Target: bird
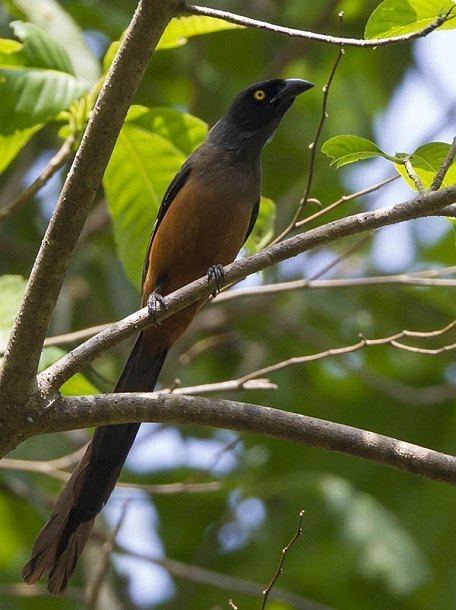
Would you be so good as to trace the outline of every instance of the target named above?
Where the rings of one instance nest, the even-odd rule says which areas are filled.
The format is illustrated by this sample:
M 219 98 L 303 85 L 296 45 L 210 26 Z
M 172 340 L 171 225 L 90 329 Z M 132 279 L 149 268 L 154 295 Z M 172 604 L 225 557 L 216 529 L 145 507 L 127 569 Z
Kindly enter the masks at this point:
M 313 87 L 312 83 L 302 79 L 273 79 L 253 84 L 239 93 L 221 118 L 208 132 L 206 139 L 186 160 L 166 190 L 151 234 L 143 271 L 141 304 L 148 307 L 152 322 L 163 304 L 164 296 L 207 274 L 219 290 L 224 280 L 223 267 L 234 261 L 253 228 L 259 212 L 262 178 L 261 151 L 273 136 L 285 114 L 299 95 Z M 81 460 L 57 500 L 48 521 L 39 532 L 31 553 L 31 558 L 22 570 L 23 581 L 35 584 L 43 575 L 48 574 L 47 591 L 56 595 L 63 594 L 91 532 L 96 517 L 110 497 L 140 426 L 137 422 L 97 428 Z M 154 390 L 168 352 L 187 328 L 207 299 L 203 299 L 168 317 L 160 324 L 153 324 L 139 334 L 113 392 L 150 392 Z

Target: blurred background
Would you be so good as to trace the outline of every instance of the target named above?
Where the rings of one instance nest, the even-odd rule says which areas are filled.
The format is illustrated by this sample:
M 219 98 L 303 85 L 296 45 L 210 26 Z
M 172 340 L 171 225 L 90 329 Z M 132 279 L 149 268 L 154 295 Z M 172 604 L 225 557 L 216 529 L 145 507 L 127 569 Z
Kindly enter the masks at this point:
M 230 598 L 240 610 L 260 607 L 260 594 L 246 595 L 245 580 L 265 585 L 275 572 L 281 550 L 296 530 L 299 510 L 304 509 L 303 534 L 289 554 L 278 587 L 295 595 L 268 602 L 269 610 L 332 608 L 351 610 L 449 610 L 456 607 L 455 494 L 452 488 L 361 460 L 254 436 L 200 428 L 144 425 L 121 478 L 137 487 L 117 489 L 97 524 L 101 536 L 122 521 L 98 608 L 177 610 L 226 609 Z M 207 306 L 170 356 L 161 382 L 165 388 L 179 380 L 183 387 L 232 379 L 281 360 L 355 342 L 359 334 L 379 338 L 403 329 L 432 330 L 446 325 L 454 315 L 454 287 L 378 286 L 297 290 L 270 297 L 258 296 Z M 136 103 L 182 109 L 213 125 L 237 92 L 254 81 L 277 76 L 306 78 L 317 86 L 297 101 L 264 154 L 264 194 L 277 203 L 276 232 L 286 226 L 306 185 L 309 149 L 321 110 L 322 90 L 337 54 L 337 48 L 260 31 L 234 30 L 193 38 L 185 46 L 154 54 Z M 277 390 L 238 392 L 220 396 L 277 407 L 371 430 L 449 453 L 455 453 L 456 364 L 450 353 L 434 357 L 379 346 L 344 357 L 326 359 L 270 374 Z M 456 40 L 452 31 L 435 33 L 411 44 L 369 50 L 348 48 L 333 82 L 322 140 L 344 132 L 370 138 L 391 154 L 410 151 L 431 140 L 450 142 L 456 130 Z M 431 218 L 379 231 L 336 265 L 329 264 L 358 241 L 360 236 L 300 256 L 246 281 L 244 286 L 304 278 L 353 278 L 448 268 L 455 264 L 454 229 L 443 219 Z M 50 599 L 44 589 L 19 586 L 19 571 L 62 483 L 44 474 L 0 469 L 0 610 L 87 608 L 82 596 L 103 558 L 99 539 L 87 550 L 65 599 Z M 119 319 L 138 308 L 139 295 L 119 264 L 103 194 L 99 193 L 65 282 L 49 335 L 55 335 Z M 360 38 L 377 0 L 213 0 L 211 6 L 302 29 L 338 34 L 337 11 L 344 10 L 344 34 Z M 59 173 L 29 205 L 0 226 L 0 273 L 27 277 L 66 172 Z M 100 59 L 127 26 L 136 2 L 129 0 L 62 0 L 60 4 L 83 30 L 89 46 Z M 394 168 L 383 158 L 336 171 L 319 152 L 311 195 L 327 205 L 344 195 L 393 176 Z M 33 138 L 0 179 L 0 204 L 5 203 L 31 182 L 59 147 L 55 126 L 49 125 Z M 55 459 L 77 450 L 88 440 L 88 432 L 33 438 L 20 446 L 13 457 L 40 460 Z M 401 181 L 395 181 L 374 194 L 348 202 L 323 218 L 327 221 L 352 213 L 409 199 L 414 193 Z M 101 391 L 111 390 L 130 347 L 123 344 L 93 363 L 84 374 Z M 0 37 L 11 37 L 7 1 L 0 10 Z M 144 486 L 186 482 L 189 489 Z M 213 482 L 199 490 L 191 485 Z

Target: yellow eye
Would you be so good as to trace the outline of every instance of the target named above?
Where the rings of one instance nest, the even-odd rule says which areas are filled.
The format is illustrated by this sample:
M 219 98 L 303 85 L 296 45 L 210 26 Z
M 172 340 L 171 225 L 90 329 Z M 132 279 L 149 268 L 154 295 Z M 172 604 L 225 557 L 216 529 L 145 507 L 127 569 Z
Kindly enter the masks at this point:
M 256 90 L 253 95 L 256 100 L 258 101 L 262 101 L 265 99 L 266 95 L 265 91 L 263 90 Z

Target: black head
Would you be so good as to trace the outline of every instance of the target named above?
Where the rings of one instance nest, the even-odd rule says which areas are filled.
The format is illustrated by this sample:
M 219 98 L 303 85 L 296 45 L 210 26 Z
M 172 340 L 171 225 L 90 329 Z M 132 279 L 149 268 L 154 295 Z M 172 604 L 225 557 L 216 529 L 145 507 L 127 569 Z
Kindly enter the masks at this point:
M 300 79 L 274 79 L 257 83 L 250 86 L 237 95 L 226 113 L 213 129 L 213 135 L 219 140 L 226 140 L 226 144 L 235 145 L 235 140 L 242 142 L 247 146 L 256 146 L 260 150 L 276 130 L 285 113 L 292 105 L 297 96 L 315 86 L 307 81 Z

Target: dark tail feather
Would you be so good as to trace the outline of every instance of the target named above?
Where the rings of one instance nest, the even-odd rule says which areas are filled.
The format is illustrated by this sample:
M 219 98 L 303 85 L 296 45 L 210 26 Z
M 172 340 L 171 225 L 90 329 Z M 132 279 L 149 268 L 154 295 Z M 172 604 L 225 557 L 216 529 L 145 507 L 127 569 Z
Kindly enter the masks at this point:
M 33 548 L 31 558 L 22 570 L 22 577 L 29 584 L 37 582 L 43 574 L 49 572 L 48 591 L 58 595 L 65 591 L 68 581 L 85 546 L 97 515 L 110 497 L 140 426 L 136 423 L 107 426 L 97 429 L 82 459 L 57 500 L 49 520 L 39 533 Z M 151 357 L 140 334 L 114 390 L 116 392 L 153 391 L 166 356 L 166 349 Z

